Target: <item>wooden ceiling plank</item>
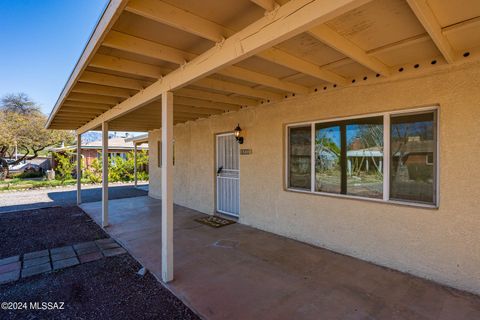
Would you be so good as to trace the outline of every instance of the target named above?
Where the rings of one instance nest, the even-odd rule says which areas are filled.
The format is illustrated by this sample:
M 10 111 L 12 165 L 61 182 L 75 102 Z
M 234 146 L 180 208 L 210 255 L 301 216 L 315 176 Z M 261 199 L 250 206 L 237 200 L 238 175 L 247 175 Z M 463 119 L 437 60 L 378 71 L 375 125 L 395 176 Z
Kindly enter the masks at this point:
M 312 0 L 291 0 L 276 10 L 275 15 L 265 16 L 256 21 L 240 31 L 229 37 L 220 45 L 213 47 L 191 61 L 160 79 L 134 96 L 124 101 L 78 129 L 76 133 L 82 133 L 98 126 L 105 121 L 110 121 L 141 107 L 157 99 L 163 92 L 170 91 L 186 86 L 227 66 L 235 64 L 310 29 L 314 26 L 323 23 L 370 2 L 372 0 L 338 0 L 334 1 Z
M 480 24 L 480 16 L 479 16 L 463 21 L 447 26 L 443 28 L 442 29 L 442 33 L 447 34 L 450 32 L 455 31 L 465 30 L 469 28 L 476 27 Z
M 267 75 L 246 69 L 235 66 L 231 66 L 224 69 L 218 71 L 217 73 L 222 75 L 227 76 L 238 79 L 247 81 L 261 85 L 289 92 L 301 94 L 306 94 L 312 91 L 308 88 L 291 82 L 286 81 Z
M 124 51 L 133 53 L 148 57 L 170 62 L 180 65 L 190 60 L 194 59 L 197 55 L 174 48 L 115 31 L 111 31 L 104 42 L 104 45 Z M 219 71 L 217 73 L 241 80 L 247 81 L 262 85 L 289 92 L 304 94 L 310 92 L 309 88 L 293 83 L 284 81 L 270 76 L 235 66 L 231 66 Z
M 150 84 L 139 80 L 128 78 L 107 74 L 96 72 L 88 71 L 84 71 L 79 80 L 79 82 L 95 84 L 134 90 L 141 90 Z
M 251 0 L 251 1 L 268 12 L 269 12 L 275 9 L 276 6 L 278 6 L 276 2 L 273 0 Z
M 122 58 L 101 54 L 96 54 L 94 58 L 90 61 L 90 66 L 94 67 L 113 71 L 117 71 L 130 74 L 137 76 L 150 77 L 148 78 L 158 79 L 162 77 L 162 71 L 159 67 Z
M 456 53 L 443 33 L 441 27 L 436 18 L 434 13 L 428 4 L 426 0 L 406 0 L 412 10 L 431 38 L 445 59 L 449 63 L 453 63 L 457 58 L 457 53 Z
M 107 110 L 111 108 L 111 105 L 109 104 L 98 103 L 79 101 L 74 101 L 68 100 L 64 102 L 63 106 L 67 107 L 80 108 L 90 109 L 99 110 L 103 110 L 103 111 Z
M 149 19 L 163 23 L 178 29 L 187 31 L 192 30 L 196 32 L 191 32 L 201 37 L 217 42 L 222 42 L 224 38 L 234 34 L 236 32 L 197 16 L 191 18 L 192 14 L 183 10 L 160 1 L 155 1 L 149 0 L 145 1 L 139 0 L 133 0 L 127 5 L 126 10 Z M 318 78 L 320 76 L 329 78 L 332 83 L 346 84 L 346 80 L 330 71 L 321 72 L 314 72 Z M 265 85 L 270 86 L 277 89 L 284 90 L 286 83 L 278 87 L 280 79 L 270 79 Z M 208 25 L 211 28 L 207 31 L 198 26 Z M 302 93 L 302 88 L 297 87 L 295 93 Z M 259 0 L 260 4 L 265 1 Z M 318 65 L 312 68 L 317 69 Z M 292 89 L 285 91 L 292 92 Z M 218 34 L 223 34 L 219 38 Z M 269 77 L 265 75 L 262 77 Z M 264 2 L 270 2 L 268 0 Z M 310 66 L 314 66 L 312 63 Z M 323 80 L 329 80 L 321 78 Z M 248 81 L 248 79 L 242 79 Z M 229 72 L 225 70 L 224 72 Z
M 225 103 L 219 102 L 207 101 L 199 99 L 192 98 L 180 96 L 174 96 L 174 104 L 179 104 L 186 105 L 195 106 L 214 109 L 225 111 L 236 111 L 240 110 L 241 106 Z
M 328 70 L 324 69 L 317 65 L 292 55 L 284 51 L 274 48 L 267 50 L 256 55 L 264 59 L 289 68 L 298 72 L 332 83 L 332 84 L 347 85 L 348 81 L 343 77 Z
M 169 4 L 162 1 L 146 0 L 131 0 L 124 10 L 141 16 L 173 27 L 215 42 L 219 42 L 228 36 L 223 28 L 218 25 L 203 18 L 197 16 L 189 12 Z
M 178 29 L 196 29 L 196 23 L 211 25 L 213 23 L 198 16 L 195 20 L 190 20 L 185 16 L 183 10 L 166 4 L 160 1 L 154 2 L 149 0 L 147 1 L 132 1 L 126 8 L 127 11 L 133 12 L 146 18 L 164 23 Z M 318 70 L 320 67 L 310 63 L 303 61 L 302 65 L 309 64 L 300 69 L 305 70 L 311 70 L 309 76 L 310 75 L 332 83 L 347 84 L 347 80 L 331 71 L 325 70 Z M 233 35 L 235 32 L 217 24 L 213 24 L 216 31 L 228 36 Z M 283 52 L 283 59 L 291 61 L 300 59 Z M 212 34 L 207 32 L 205 33 L 199 32 L 198 35 L 206 39 L 212 40 Z M 277 56 L 273 48 L 266 51 L 265 54 L 271 54 L 268 56 Z M 160 10 L 169 8 L 171 15 L 166 14 Z M 176 22 L 173 18 L 180 16 L 184 18 Z M 274 83 L 278 85 L 279 78 L 277 82 L 270 78 L 270 84 Z M 136 7 L 134 11 L 128 10 L 132 7 Z M 222 41 L 224 39 L 218 38 L 216 42 Z M 282 90 L 284 86 L 282 84 L 282 88 L 272 87 Z M 154 11 L 159 17 L 155 18 Z M 293 92 L 290 88 L 287 92 Z M 296 92 L 294 93 L 301 93 L 300 91 Z M 226 70 L 222 72 L 227 72 Z M 290 69 L 297 70 L 292 68 Z
M 196 57 L 196 54 L 190 54 L 181 50 L 161 44 L 116 31 L 111 31 L 102 44 L 104 46 L 136 54 L 140 54 L 144 56 L 174 63 L 180 65 Z
M 79 114 L 98 115 L 102 113 L 104 111 L 98 110 L 85 110 L 81 108 L 72 109 L 66 108 L 62 108 L 61 111 L 63 113 Z M 59 113 L 60 115 L 60 112 Z
M 72 92 L 95 94 L 114 97 L 127 98 L 131 96 L 137 92 L 132 92 L 131 90 L 100 85 L 87 83 L 77 83 L 72 90 Z
M 204 88 L 233 93 L 235 93 L 255 98 L 259 98 L 267 100 L 279 100 L 283 98 L 283 95 L 264 90 L 256 89 L 246 86 L 238 84 L 231 82 L 224 81 L 211 78 L 203 78 L 193 83 L 193 85 Z
M 318 40 L 364 66 L 377 73 L 386 76 L 390 75 L 391 71 L 389 67 L 374 57 L 370 56 L 362 49 L 324 24 L 309 29 L 308 33 Z
M 101 54 L 97 54 L 95 58 L 91 61 L 92 66 L 104 69 L 118 71 L 131 74 L 148 77 L 160 76 L 164 72 L 166 71 L 154 66 L 125 59 Z M 207 78 L 204 78 L 194 83 L 195 85 L 226 92 L 236 93 L 247 96 L 269 100 L 281 99 L 282 95 L 268 91 L 256 89 L 246 86 L 225 81 Z
M 81 93 L 71 93 L 68 97 L 69 100 L 75 101 L 79 101 L 95 103 L 99 103 L 111 105 L 115 105 L 119 103 L 120 101 L 121 100 L 114 97 L 110 97 L 98 95 Z
M 201 114 L 208 114 L 210 115 L 215 114 L 219 114 L 223 112 L 223 110 L 212 108 L 199 107 L 190 105 L 187 105 L 176 103 L 174 105 L 174 111 L 176 110 L 180 112 L 189 112 Z
M 240 97 L 234 97 L 221 94 L 187 88 L 182 88 L 174 92 L 175 97 L 173 98 L 180 96 L 198 99 L 203 100 L 226 103 L 231 104 L 235 104 L 241 106 L 254 106 L 258 105 L 259 101 L 252 99 Z

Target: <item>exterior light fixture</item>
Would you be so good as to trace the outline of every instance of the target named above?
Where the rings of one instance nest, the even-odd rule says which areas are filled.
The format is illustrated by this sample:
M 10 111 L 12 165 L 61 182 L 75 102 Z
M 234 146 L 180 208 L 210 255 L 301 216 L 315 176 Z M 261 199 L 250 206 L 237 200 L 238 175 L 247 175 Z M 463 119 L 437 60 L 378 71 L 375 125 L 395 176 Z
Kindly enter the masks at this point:
M 243 144 L 244 140 L 244 138 L 240 136 L 240 134 L 242 130 L 239 125 L 238 123 L 237 126 L 234 130 L 234 134 L 236 139 L 239 144 Z

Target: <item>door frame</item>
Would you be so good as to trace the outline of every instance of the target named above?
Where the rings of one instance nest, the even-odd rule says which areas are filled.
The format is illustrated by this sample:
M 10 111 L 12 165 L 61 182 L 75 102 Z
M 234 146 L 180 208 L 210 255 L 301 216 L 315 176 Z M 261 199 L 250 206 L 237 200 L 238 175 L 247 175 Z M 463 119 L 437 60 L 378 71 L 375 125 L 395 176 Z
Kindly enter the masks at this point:
M 231 135 L 235 136 L 233 131 L 226 131 L 228 132 L 216 133 L 214 136 L 214 162 L 213 164 L 214 168 L 213 173 L 214 171 L 214 203 L 215 213 L 238 219 L 240 218 L 241 208 L 241 193 L 240 182 L 241 178 L 240 175 L 241 171 L 240 154 L 240 146 L 238 152 L 238 185 L 239 183 L 238 192 L 239 201 L 238 205 L 239 211 L 237 216 L 233 214 L 221 211 L 218 208 L 218 179 L 217 175 L 218 165 L 218 137 L 223 136 L 227 136 Z

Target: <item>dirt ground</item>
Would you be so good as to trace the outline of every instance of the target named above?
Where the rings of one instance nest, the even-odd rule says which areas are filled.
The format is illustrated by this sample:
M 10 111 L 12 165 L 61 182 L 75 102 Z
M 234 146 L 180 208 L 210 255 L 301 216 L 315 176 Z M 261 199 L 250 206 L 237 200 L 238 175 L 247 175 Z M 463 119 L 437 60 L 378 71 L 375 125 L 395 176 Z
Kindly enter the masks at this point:
M 106 233 L 87 215 L 79 208 L 75 206 L 69 207 L 57 207 L 0 214 L 0 258 L 3 258 L 19 254 L 78 243 L 86 241 L 95 240 L 108 237 Z
M 0 285 L 0 302 L 15 302 L 17 308 L 21 307 L 26 310 L 4 309 L 0 309 L 0 319 L 163 319 L 200 319 L 169 291 L 165 288 L 148 272 L 143 276 L 136 274 L 142 266 L 128 254 L 105 258 L 96 261 L 22 279 L 16 282 Z M 0 215 L 0 257 L 6 257 L 38 250 L 104 238 L 108 236 L 78 207 L 64 207 L 25 211 Z M 49 310 L 34 310 L 37 306 L 41 308 L 64 308 Z

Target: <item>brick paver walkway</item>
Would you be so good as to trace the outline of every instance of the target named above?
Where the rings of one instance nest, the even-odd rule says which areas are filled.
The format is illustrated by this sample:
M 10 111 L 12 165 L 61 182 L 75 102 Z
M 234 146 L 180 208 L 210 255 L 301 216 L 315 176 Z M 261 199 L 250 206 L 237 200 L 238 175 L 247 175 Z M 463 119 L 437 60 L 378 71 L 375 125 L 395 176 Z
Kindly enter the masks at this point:
M 100 259 L 126 253 L 126 250 L 111 238 L 107 238 L 94 241 L 80 243 L 74 245 L 42 250 L 9 257 L 0 260 L 0 284 L 15 281 L 19 279 L 28 277 L 81 264 L 91 262 Z

